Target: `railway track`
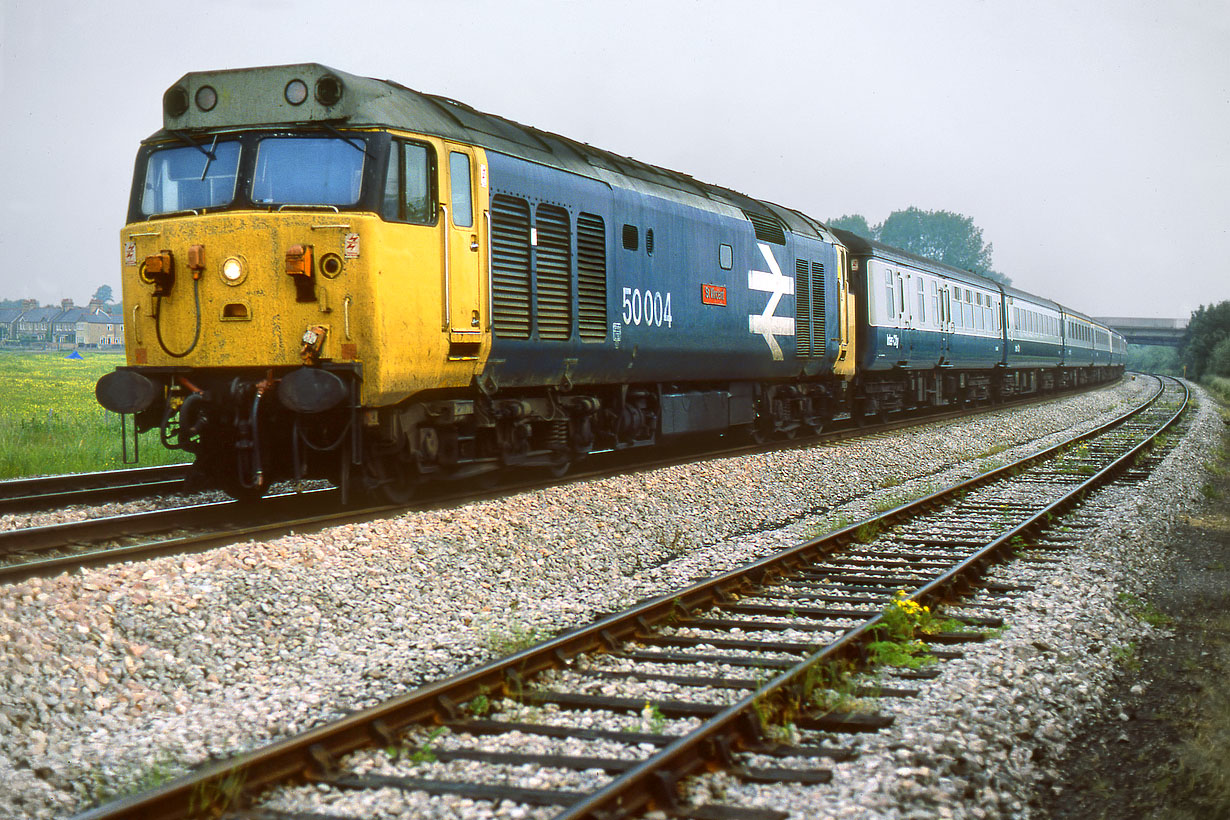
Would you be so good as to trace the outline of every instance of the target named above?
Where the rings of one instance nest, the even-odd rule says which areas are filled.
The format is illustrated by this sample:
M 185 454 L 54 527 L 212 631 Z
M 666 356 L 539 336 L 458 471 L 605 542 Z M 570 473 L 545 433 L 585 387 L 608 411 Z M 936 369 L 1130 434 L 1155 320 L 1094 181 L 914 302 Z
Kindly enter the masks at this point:
M 972 407 L 894 419 L 871 425 L 855 425 L 849 418 L 832 430 L 790 441 L 714 448 L 711 441 L 701 449 L 674 449 L 647 461 L 640 451 L 595 454 L 582 470 L 553 481 L 535 473 L 510 475 L 492 489 L 476 492 L 466 485 L 446 483 L 429 487 L 409 505 L 343 505 L 336 489 L 318 489 L 303 493 L 289 492 L 261 499 L 258 503 L 215 501 L 4 531 L 0 531 L 0 584 L 119 562 L 202 551 L 239 540 L 276 538 L 289 532 L 312 532 L 331 525 L 367 521 L 408 509 L 419 509 L 491 498 L 555 484 L 596 479 L 632 470 L 649 470 L 704 459 L 729 458 L 791 447 L 807 447 L 859 437 L 876 437 L 917 425 L 952 420 L 991 411 L 1038 403 L 1035 397 L 992 406 Z M 42 509 L 57 498 L 79 503 L 91 493 L 128 493 L 130 498 L 180 487 L 189 465 L 0 482 L 0 506 L 8 499 Z M 1049 395 L 1043 401 L 1054 400 L 1078 391 Z
M 37 477 L 0 481 L 0 515 L 63 507 L 78 504 L 96 504 L 126 500 L 182 491 L 192 465 L 182 464 L 99 472 Z
M 874 642 L 944 659 L 1000 623 L 991 614 L 1018 590 L 985 581 L 986 570 L 1016 554 L 1063 547 L 1062 520 L 1085 496 L 1110 480 L 1136 480 L 1147 473 L 1140 461 L 1156 436 L 1174 424 L 1186 402 L 1186 388 L 1172 380 L 1144 407 L 1069 442 L 740 568 L 635 606 L 526 650 L 233 760 L 218 762 L 146 794 L 129 797 L 79 815 L 80 820 L 135 817 L 190 817 L 229 810 L 228 816 L 249 818 L 326 817 L 306 799 L 322 790 L 337 796 L 449 795 L 549 810 L 555 818 L 615 818 L 658 808 L 669 816 L 765 820 L 783 813 L 715 804 L 694 807 L 679 801 L 679 783 L 690 775 L 722 768 L 749 781 L 822 783 L 832 775 L 826 762 L 850 754 L 839 741 L 843 733 L 873 731 L 892 723 L 892 711 L 856 709 L 861 693 L 851 673 L 886 655 Z M 911 695 L 912 682 L 932 671 L 893 671 L 877 688 L 884 702 Z M 777 740 L 768 727 L 787 723 L 809 735 L 811 742 Z M 952 624 L 932 619 L 942 605 L 954 616 Z M 908 650 L 917 638 L 926 648 Z

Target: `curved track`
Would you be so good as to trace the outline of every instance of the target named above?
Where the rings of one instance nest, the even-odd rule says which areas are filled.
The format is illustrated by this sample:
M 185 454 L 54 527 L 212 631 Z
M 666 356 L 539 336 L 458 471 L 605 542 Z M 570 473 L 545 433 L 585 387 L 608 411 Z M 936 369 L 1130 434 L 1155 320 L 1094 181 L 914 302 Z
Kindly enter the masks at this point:
M 840 747 L 787 745 L 770 740 L 763 727 L 788 719 L 798 727 L 837 733 L 875 730 L 892 722 L 892 714 L 851 711 L 818 696 L 849 670 L 867 667 L 868 644 L 890 626 L 887 615 L 900 600 L 958 611 L 972 602 L 988 610 L 1016 590 L 981 580 L 989 567 L 1012 558 L 1020 548 L 1061 548 L 1065 536 L 1047 533 L 1089 493 L 1118 477 L 1138 477 L 1137 463 L 1158 435 L 1175 423 L 1187 401 L 1186 387 L 1170 381 L 1148 405 L 1056 447 L 885 512 L 875 517 L 561 635 L 545 643 L 233 760 L 213 764 L 147 794 L 126 798 L 79 815 L 80 819 L 201 816 L 242 806 L 276 786 L 307 782 L 338 791 L 393 789 L 559 807 L 557 818 L 616 818 L 658 808 L 673 816 L 766 820 L 781 813 L 724 806 L 681 806 L 677 797 L 681 777 L 725 767 L 742 779 L 820 783 L 832 775 L 823 766 L 757 767 L 745 754 L 817 760 L 842 756 Z M 587 756 L 483 750 L 479 736 L 514 732 L 605 744 L 606 752 Z M 935 657 L 953 656 L 952 645 L 984 639 L 978 628 L 996 626 L 994 618 L 958 617 L 968 629 L 925 635 Z M 530 789 L 509 785 L 505 767 L 520 763 L 560 772 L 561 788 Z M 421 726 L 446 725 L 455 733 L 446 748 L 388 753 L 402 745 L 421 745 Z M 608 714 L 627 731 L 579 728 L 567 719 L 575 711 Z M 267 809 L 231 811 L 234 817 L 306 817 Z M 482 717 L 490 698 L 505 698 L 501 721 Z M 642 685 L 649 680 L 673 693 L 647 703 Z M 921 673 L 903 673 L 894 696 L 909 697 L 908 679 Z M 531 723 L 516 716 L 546 706 Z M 433 760 L 432 778 L 415 766 Z M 610 755 L 611 742 L 622 744 L 627 753 Z

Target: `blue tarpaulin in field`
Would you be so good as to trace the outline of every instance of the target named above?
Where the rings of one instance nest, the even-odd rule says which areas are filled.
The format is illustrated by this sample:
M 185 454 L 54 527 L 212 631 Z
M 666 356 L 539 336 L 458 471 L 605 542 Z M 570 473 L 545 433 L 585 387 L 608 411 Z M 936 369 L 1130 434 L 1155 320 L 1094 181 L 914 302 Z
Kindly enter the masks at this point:
M 78 351 L 74 350 L 69 355 L 64 358 L 74 360 L 82 360 L 83 358 Z

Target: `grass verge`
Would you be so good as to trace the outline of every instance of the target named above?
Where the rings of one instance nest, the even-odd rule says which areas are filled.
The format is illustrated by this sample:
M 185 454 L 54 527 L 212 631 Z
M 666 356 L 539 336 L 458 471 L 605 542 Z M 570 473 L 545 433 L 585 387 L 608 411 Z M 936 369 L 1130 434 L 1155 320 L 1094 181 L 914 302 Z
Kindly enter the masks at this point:
M 124 468 L 121 456 L 119 417 L 97 405 L 93 388 L 99 377 L 125 362 L 122 353 L 81 352 L 82 359 L 68 359 L 69 351 L 42 352 L 0 352 L 0 435 L 0 479 Z M 185 454 L 163 448 L 155 431 L 141 435 L 141 466 L 175 463 L 191 460 Z

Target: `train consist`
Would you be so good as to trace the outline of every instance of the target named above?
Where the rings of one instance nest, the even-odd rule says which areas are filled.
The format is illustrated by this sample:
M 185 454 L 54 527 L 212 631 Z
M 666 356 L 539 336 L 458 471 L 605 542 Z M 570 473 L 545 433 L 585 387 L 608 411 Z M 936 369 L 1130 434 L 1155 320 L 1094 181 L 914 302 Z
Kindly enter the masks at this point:
M 121 231 L 127 365 L 101 378 L 96 391 L 100 404 L 135 418 L 137 430 L 160 429 L 164 444 L 192 452 L 203 476 L 235 496 L 258 495 L 274 480 L 309 476 L 404 497 L 423 479 L 468 477 L 512 465 L 561 470 L 593 451 L 646 446 L 686 434 L 732 430 L 763 438 L 816 431 L 832 421 L 1006 397 L 1107 380 L 1122 373 L 1123 338 L 1063 305 L 827 227 L 807 215 L 474 110 L 458 102 L 312 64 L 187 74 L 163 95 L 164 125 L 138 151 L 126 227 Z

